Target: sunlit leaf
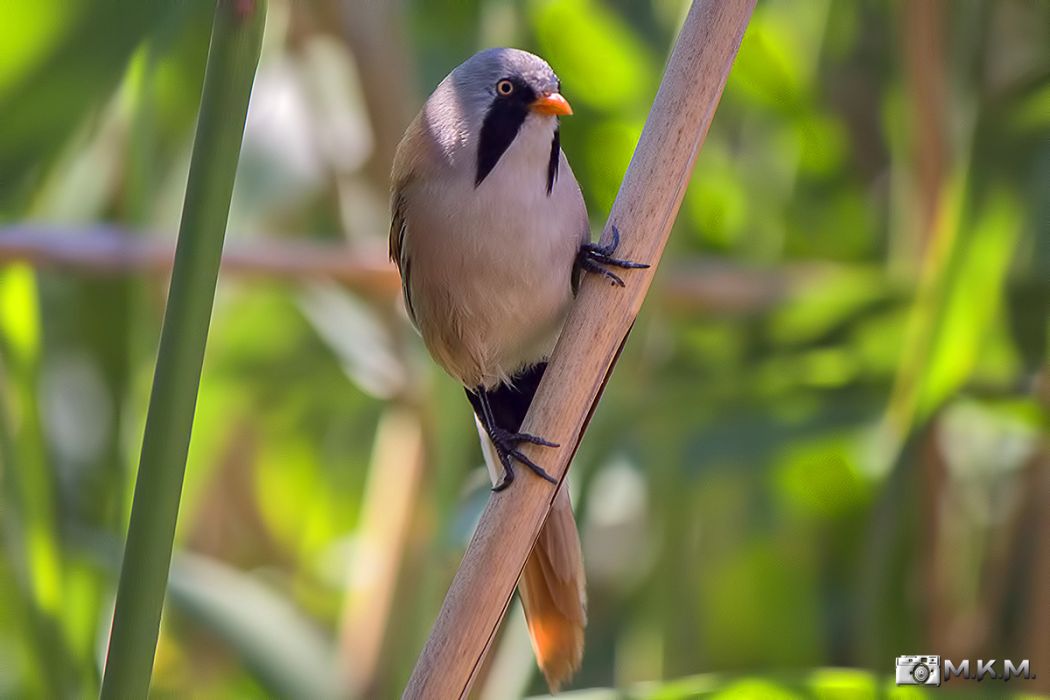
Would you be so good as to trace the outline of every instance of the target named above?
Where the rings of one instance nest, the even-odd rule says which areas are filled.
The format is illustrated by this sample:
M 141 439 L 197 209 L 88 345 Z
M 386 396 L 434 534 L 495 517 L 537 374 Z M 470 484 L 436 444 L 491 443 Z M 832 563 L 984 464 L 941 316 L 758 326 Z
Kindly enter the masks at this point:
M 945 216 L 924 270 L 923 282 L 909 322 L 909 332 L 889 414 L 900 430 L 914 421 L 921 421 L 962 385 L 974 369 L 989 327 L 1001 302 L 1004 279 L 1019 230 L 1017 203 L 1004 191 L 990 196 L 971 224 L 960 219 L 962 189 L 957 186 L 952 192 L 954 212 Z
M 564 91 L 571 101 L 578 100 L 598 109 L 611 110 L 644 106 L 651 95 L 656 73 L 655 62 L 644 45 L 636 38 L 630 27 L 604 4 L 591 0 L 536 0 L 530 7 L 538 41 L 544 56 L 554 67 L 562 81 Z
M 43 165 L 54 155 L 91 109 L 109 97 L 123 74 L 129 57 L 156 22 L 162 21 L 175 3 L 168 1 L 130 3 L 114 0 L 91 2 L 84 0 L 51 1 L 38 3 L 20 3 L 14 18 L 6 17 L 0 25 L 0 43 L 7 58 L 0 65 L 0 114 L 4 115 L 0 141 L 0 208 L 8 203 L 11 197 L 24 188 L 28 176 L 40 174 Z
M 855 445 L 850 441 L 839 439 L 797 445 L 789 448 L 779 460 L 773 478 L 777 495 L 792 511 L 805 516 L 831 518 L 855 512 L 867 501 L 871 494 L 871 484 L 862 478 L 854 462 Z

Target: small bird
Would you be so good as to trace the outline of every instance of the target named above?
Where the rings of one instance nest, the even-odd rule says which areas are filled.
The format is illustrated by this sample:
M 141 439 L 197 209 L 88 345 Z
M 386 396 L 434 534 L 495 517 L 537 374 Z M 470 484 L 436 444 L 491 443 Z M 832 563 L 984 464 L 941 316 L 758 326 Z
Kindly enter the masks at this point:
M 502 491 L 514 481 L 514 463 L 519 462 L 544 479 L 556 483 L 547 472 L 518 449 L 522 442 L 557 447 L 552 441 L 519 431 L 578 287 L 582 271 L 593 271 L 622 286 L 622 279 L 607 267 L 648 267 L 612 257 L 620 234 L 615 229 L 611 245 L 590 243 L 590 227 L 582 193 L 559 143 L 559 117 L 573 114 L 555 73 L 544 59 L 519 49 L 497 48 L 479 52 L 457 67 L 439 84 L 409 127 L 397 148 L 392 173 L 390 256 L 400 270 L 406 310 L 435 361 L 464 386 L 474 413 L 494 491 Z M 584 575 L 580 542 L 567 490 L 561 489 L 522 573 L 519 589 L 536 658 L 552 690 L 557 690 L 576 670 L 581 662 L 586 621 Z

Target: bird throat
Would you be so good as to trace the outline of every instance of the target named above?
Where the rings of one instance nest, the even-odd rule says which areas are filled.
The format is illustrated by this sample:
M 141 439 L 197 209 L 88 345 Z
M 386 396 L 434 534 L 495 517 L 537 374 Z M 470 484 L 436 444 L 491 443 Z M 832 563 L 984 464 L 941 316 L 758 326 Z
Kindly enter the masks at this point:
M 528 102 L 496 99 L 484 117 L 480 133 L 475 182 L 475 187 L 479 186 L 493 170 L 520 132 L 529 114 Z M 560 158 L 560 142 L 559 129 L 555 126 L 545 180 L 546 192 L 550 196 L 557 177 Z

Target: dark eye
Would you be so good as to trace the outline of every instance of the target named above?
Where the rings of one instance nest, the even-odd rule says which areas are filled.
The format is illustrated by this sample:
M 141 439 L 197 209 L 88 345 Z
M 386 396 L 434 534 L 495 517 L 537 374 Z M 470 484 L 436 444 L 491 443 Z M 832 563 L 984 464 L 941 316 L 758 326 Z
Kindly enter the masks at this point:
M 515 88 L 511 80 L 503 79 L 496 84 L 497 93 L 503 96 L 507 96 L 513 93 Z

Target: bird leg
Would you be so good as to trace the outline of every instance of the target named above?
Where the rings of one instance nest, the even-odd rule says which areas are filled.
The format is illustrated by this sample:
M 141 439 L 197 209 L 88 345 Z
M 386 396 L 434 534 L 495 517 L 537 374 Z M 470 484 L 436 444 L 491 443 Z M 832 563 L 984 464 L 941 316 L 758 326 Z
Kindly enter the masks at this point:
M 558 444 L 528 433 L 511 431 L 496 425 L 487 390 L 479 386 L 476 392 L 482 409 L 482 422 L 495 448 L 504 470 L 503 479 L 491 489 L 497 492 L 506 489 L 515 479 L 513 460 L 521 462 L 536 474 L 550 483 L 557 484 L 557 480 L 517 448 L 523 442 L 549 447 L 558 447 Z
M 642 269 L 650 267 L 650 265 L 612 257 L 619 244 L 620 234 L 617 228 L 614 224 L 611 228 L 612 240 L 606 245 L 588 242 L 581 246 L 577 255 L 576 265 L 582 269 L 599 274 L 609 279 L 612 284 L 623 287 L 625 283 L 618 275 L 609 270 L 607 266 L 612 266 L 627 269 Z

